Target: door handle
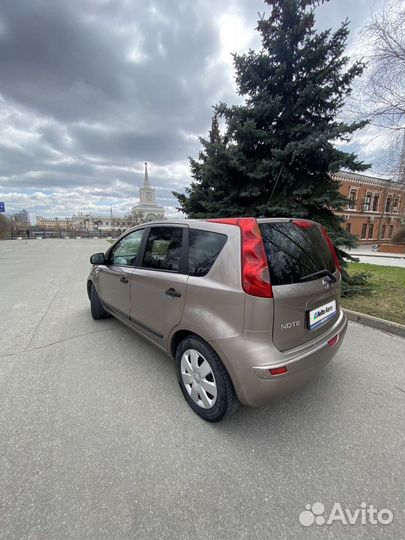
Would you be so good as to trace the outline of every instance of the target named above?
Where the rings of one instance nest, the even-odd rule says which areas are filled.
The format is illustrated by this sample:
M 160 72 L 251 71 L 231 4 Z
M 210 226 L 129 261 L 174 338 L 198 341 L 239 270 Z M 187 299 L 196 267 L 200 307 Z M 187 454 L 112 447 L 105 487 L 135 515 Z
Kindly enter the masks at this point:
M 125 277 L 121 277 L 120 280 L 120 282 L 124 283 L 128 283 L 129 282 L 127 278 Z
M 170 288 L 165 291 L 165 294 L 172 298 L 176 298 L 181 297 L 181 292 L 177 291 L 173 288 Z

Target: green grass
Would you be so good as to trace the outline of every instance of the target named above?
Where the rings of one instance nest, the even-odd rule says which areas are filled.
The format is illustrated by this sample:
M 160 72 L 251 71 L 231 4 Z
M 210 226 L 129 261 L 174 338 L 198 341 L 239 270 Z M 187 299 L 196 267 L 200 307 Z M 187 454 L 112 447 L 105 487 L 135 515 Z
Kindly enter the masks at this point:
M 359 295 L 349 298 L 342 298 L 341 302 L 343 307 L 352 310 L 402 324 L 405 324 L 405 269 L 395 267 L 374 265 L 363 263 L 348 263 L 348 270 L 349 274 L 354 275 L 361 272 L 365 272 L 369 275 L 370 291 L 370 296 Z

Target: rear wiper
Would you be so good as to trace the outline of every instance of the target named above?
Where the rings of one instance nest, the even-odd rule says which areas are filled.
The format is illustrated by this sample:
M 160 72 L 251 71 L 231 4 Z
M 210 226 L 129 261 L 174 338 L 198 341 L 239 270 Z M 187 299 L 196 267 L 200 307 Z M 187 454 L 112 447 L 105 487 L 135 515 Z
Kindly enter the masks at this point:
M 318 271 L 307 275 L 300 278 L 300 281 L 307 281 L 319 278 L 325 276 L 329 277 L 334 284 L 337 281 L 335 276 L 329 271 L 327 269 L 323 269 L 323 270 Z

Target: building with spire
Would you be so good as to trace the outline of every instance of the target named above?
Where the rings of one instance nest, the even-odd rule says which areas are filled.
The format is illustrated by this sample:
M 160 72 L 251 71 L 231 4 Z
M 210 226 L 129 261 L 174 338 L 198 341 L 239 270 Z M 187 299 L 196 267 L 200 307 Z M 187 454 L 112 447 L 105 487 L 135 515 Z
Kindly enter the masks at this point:
M 152 187 L 149 181 L 147 165 L 145 161 L 144 185 L 139 189 L 140 195 L 140 202 L 132 208 L 132 215 L 135 222 L 147 222 L 164 219 L 164 213 L 165 211 L 163 207 L 158 206 L 155 199 L 155 188 Z

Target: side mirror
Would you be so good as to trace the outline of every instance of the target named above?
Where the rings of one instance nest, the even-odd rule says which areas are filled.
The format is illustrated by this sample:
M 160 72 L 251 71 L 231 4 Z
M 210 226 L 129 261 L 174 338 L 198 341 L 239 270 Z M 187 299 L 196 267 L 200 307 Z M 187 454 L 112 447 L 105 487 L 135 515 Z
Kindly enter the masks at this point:
M 104 253 L 95 253 L 97 254 L 93 254 L 90 258 L 90 263 L 93 265 L 102 265 L 106 264 L 106 261 Z

